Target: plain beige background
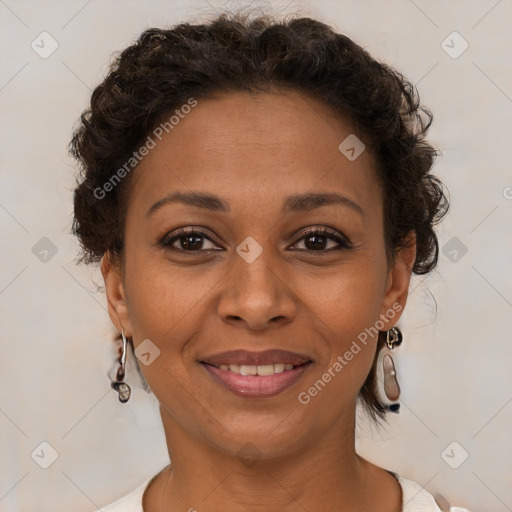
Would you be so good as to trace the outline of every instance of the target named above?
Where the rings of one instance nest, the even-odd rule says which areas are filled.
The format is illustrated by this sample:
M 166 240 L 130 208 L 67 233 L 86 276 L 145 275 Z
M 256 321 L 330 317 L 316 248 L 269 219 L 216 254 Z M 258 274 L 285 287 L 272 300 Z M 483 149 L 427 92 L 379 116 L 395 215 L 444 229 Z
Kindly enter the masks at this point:
M 173 24 L 206 15 L 224 7 L 234 8 L 247 2 L 79 0 L 57 1 L 0 0 L 0 172 L 1 273 L 0 278 L 1 341 L 0 432 L 0 511 L 87 512 L 111 502 L 133 489 L 169 463 L 156 401 L 141 389 L 131 361 L 128 380 L 134 392 L 128 404 L 120 404 L 106 376 L 113 364 L 112 331 L 103 295 L 94 284 L 102 284 L 99 269 L 75 266 L 76 242 L 70 233 L 74 164 L 65 152 L 75 122 L 88 103 L 92 89 L 102 80 L 112 53 L 132 43 L 144 28 Z M 435 118 L 429 138 L 443 152 L 434 169 L 450 189 L 452 209 L 439 231 L 441 251 L 438 268 L 429 278 L 413 278 L 410 300 L 401 325 L 406 339 L 395 358 L 402 391 L 402 414 L 390 417 L 388 429 L 378 433 L 362 419 L 358 429 L 358 451 L 370 460 L 424 486 L 434 494 L 440 492 L 450 503 L 477 511 L 512 511 L 512 342 L 512 278 L 510 267 L 512 252 L 512 161 L 511 0 L 447 1 L 436 0 L 344 1 L 319 0 L 314 2 L 252 3 L 290 12 L 297 10 L 328 23 L 356 40 L 374 55 L 404 72 L 418 86 L 423 103 L 433 110 Z M 47 53 L 58 43 L 57 50 L 43 58 L 42 37 Z

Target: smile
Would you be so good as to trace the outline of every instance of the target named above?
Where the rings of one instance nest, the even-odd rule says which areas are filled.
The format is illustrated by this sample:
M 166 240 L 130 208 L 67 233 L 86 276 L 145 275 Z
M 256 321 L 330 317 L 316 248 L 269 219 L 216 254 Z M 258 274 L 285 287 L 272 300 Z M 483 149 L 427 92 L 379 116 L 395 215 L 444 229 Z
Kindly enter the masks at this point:
M 308 368 L 314 363 L 311 360 L 304 363 L 297 365 L 279 363 L 260 365 L 253 365 L 223 364 L 219 367 L 203 362 L 201 364 L 213 381 L 237 396 L 248 398 L 267 398 L 275 396 L 290 388 L 299 381 Z
M 265 376 L 272 375 L 277 373 L 281 373 L 286 370 L 287 371 L 291 370 L 295 367 L 292 364 L 272 363 L 273 364 L 257 365 L 221 364 L 219 368 L 222 370 L 227 370 L 231 372 L 246 376 L 249 375 L 254 375 Z

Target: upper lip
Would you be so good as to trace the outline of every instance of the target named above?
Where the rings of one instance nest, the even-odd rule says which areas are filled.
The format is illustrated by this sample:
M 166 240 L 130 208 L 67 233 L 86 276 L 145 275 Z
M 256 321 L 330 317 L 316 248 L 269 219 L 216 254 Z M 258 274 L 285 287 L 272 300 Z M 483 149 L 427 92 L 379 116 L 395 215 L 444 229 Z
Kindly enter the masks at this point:
M 207 363 L 218 367 L 222 364 L 229 365 L 229 364 L 248 365 L 264 365 L 276 363 L 279 364 L 291 364 L 295 366 L 305 363 L 313 359 L 305 355 L 288 351 L 277 349 L 269 349 L 262 351 L 232 350 L 215 354 L 202 359 L 201 362 Z

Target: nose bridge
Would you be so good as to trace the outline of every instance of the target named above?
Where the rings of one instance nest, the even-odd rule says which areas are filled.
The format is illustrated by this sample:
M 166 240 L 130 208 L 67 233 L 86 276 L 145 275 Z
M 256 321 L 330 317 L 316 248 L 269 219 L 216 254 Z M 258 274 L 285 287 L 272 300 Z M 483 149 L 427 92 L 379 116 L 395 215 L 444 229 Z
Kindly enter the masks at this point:
M 252 237 L 248 237 L 237 247 L 233 265 L 234 284 L 238 292 L 243 292 L 244 294 L 265 296 L 270 295 L 277 295 L 279 287 L 278 265 L 270 247 L 261 245 L 268 241 L 263 241 L 261 244 Z
M 279 274 L 279 265 L 274 257 L 273 251 L 269 248 L 265 248 L 253 238 L 249 237 L 237 247 L 231 270 L 226 278 L 225 285 L 219 305 L 219 315 L 226 320 L 234 317 L 244 320 L 253 328 L 262 327 L 271 320 L 278 317 L 294 317 L 294 304 L 285 281 Z

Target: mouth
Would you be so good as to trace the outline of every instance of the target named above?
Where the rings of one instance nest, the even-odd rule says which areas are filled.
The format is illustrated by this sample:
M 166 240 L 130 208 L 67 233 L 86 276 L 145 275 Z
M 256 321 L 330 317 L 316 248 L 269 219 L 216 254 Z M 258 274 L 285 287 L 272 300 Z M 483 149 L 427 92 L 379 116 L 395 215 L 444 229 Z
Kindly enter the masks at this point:
M 274 396 L 293 386 L 313 363 L 312 359 L 305 355 L 279 350 L 269 350 L 261 352 L 253 352 L 238 350 L 214 355 L 206 358 L 200 362 L 207 372 L 216 382 L 236 395 L 251 398 L 264 398 Z
M 301 365 L 297 365 L 278 363 L 269 363 L 271 364 L 257 365 L 224 364 L 218 366 L 212 365 L 221 370 L 228 371 L 245 376 L 251 375 L 266 376 L 292 370 Z

